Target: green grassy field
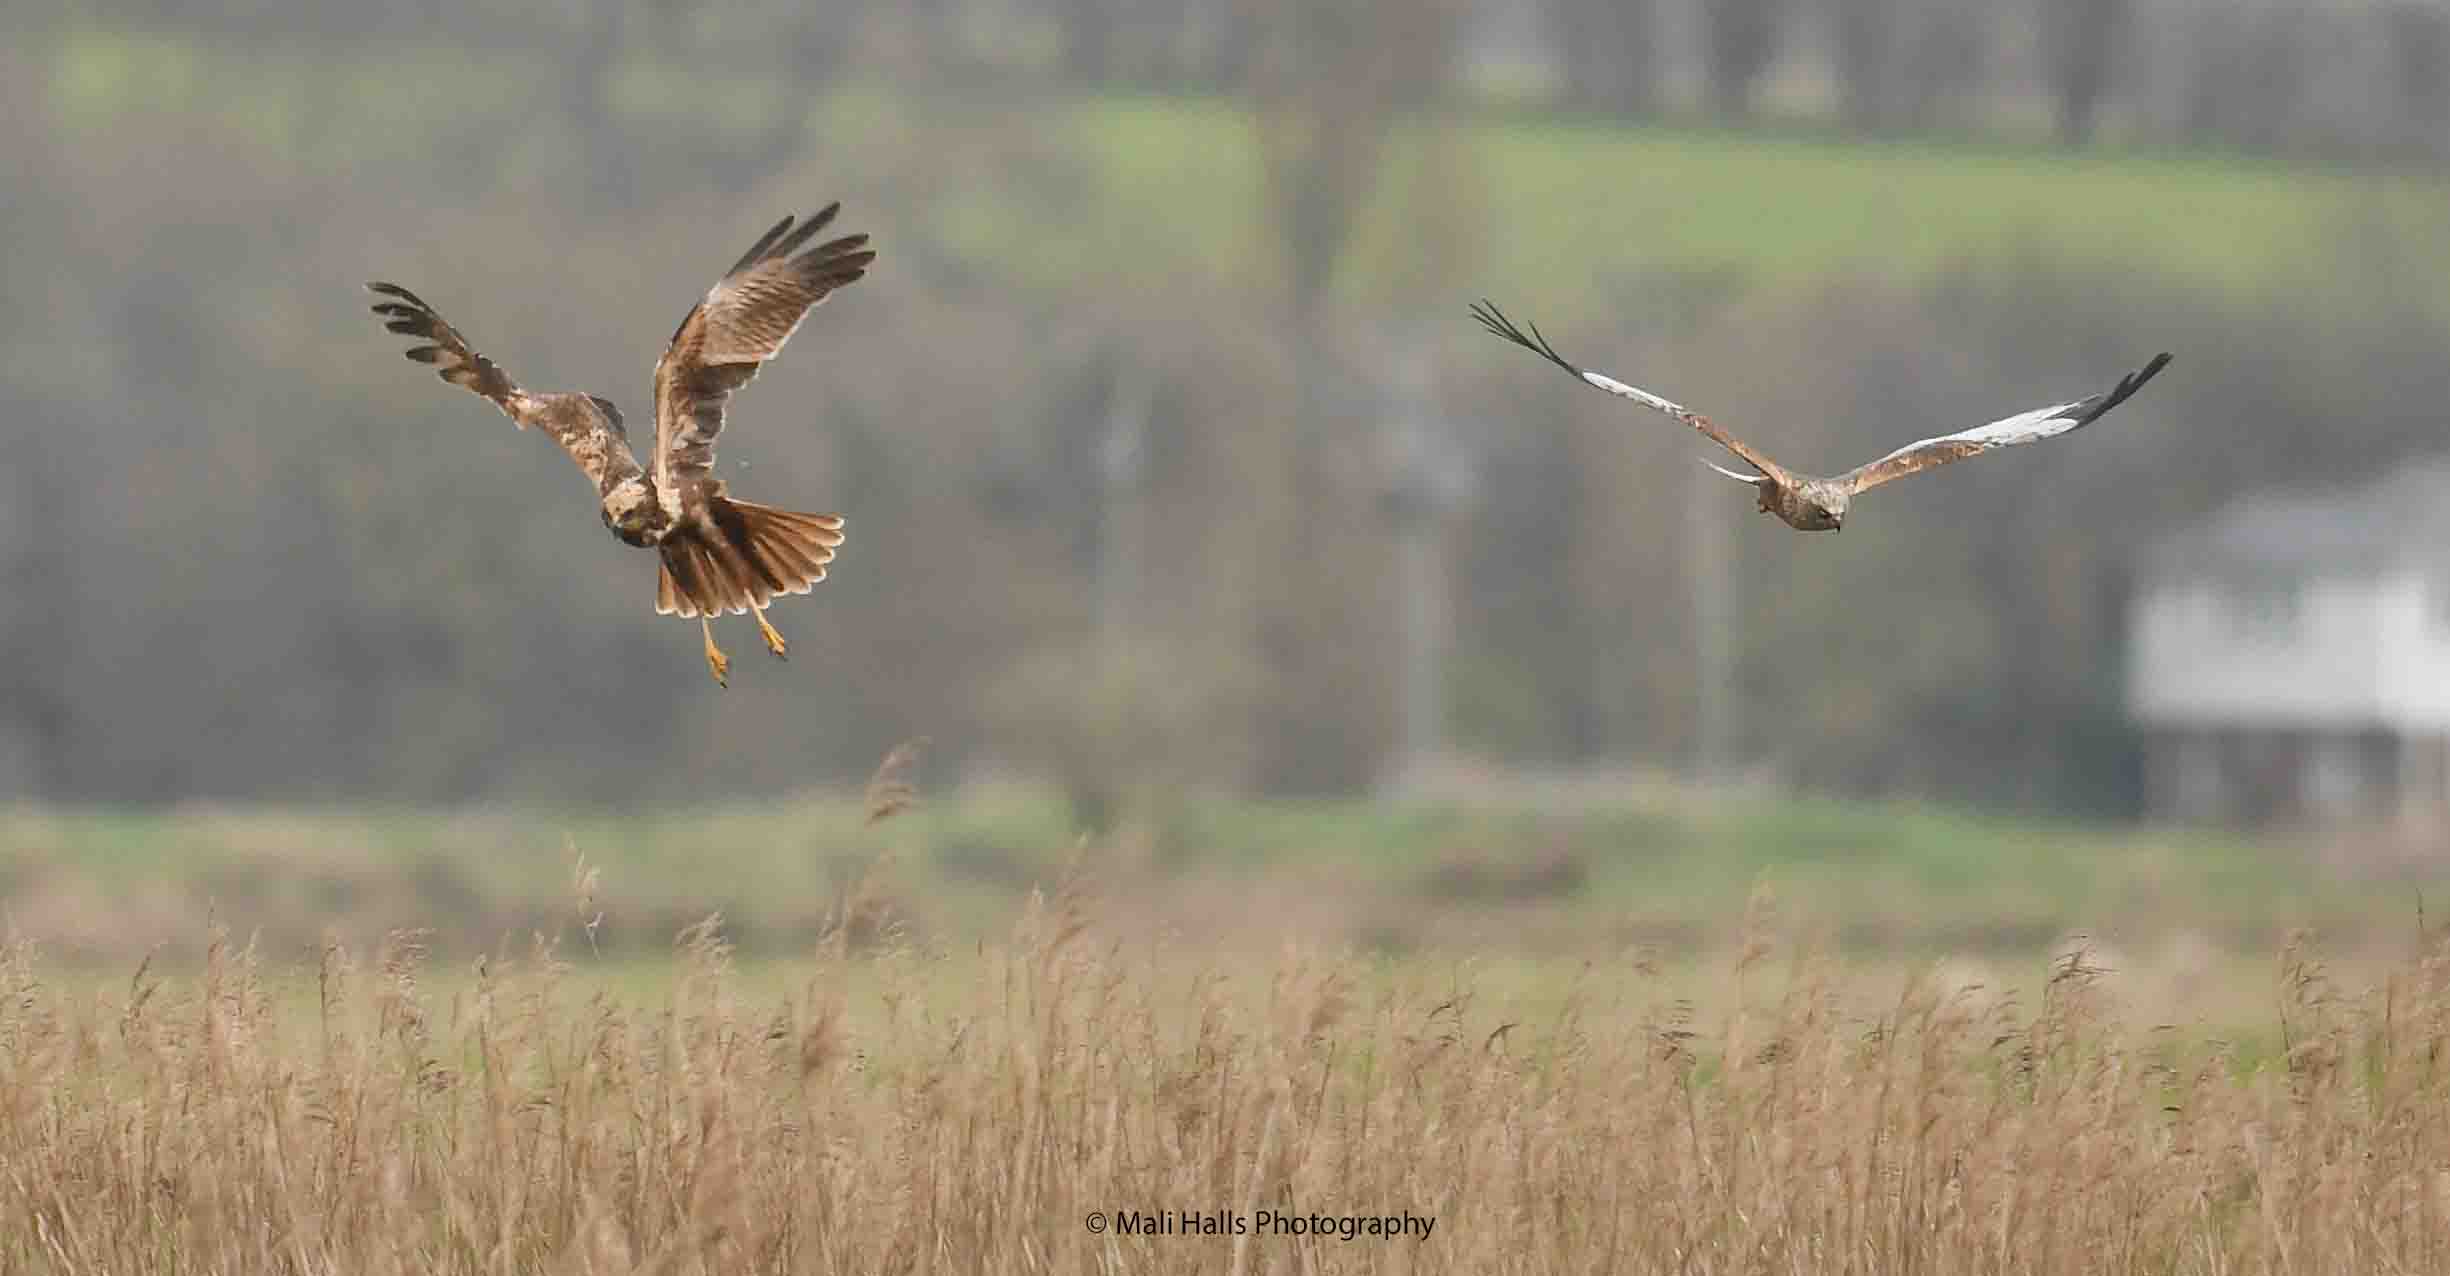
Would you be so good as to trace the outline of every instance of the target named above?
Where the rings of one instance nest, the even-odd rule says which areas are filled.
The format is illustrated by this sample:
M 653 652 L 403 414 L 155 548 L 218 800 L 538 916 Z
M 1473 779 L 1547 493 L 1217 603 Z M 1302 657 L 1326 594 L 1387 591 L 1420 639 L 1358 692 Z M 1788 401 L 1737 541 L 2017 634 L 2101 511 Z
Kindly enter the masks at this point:
M 1783 933 L 1859 959 L 2032 960 L 2070 931 L 2139 951 L 2175 944 L 2263 963 L 2293 929 L 2315 928 L 2335 950 L 2402 952 L 2419 919 L 2411 882 L 2358 880 L 2315 868 L 2305 846 L 2216 834 L 2028 821 L 1924 805 L 1736 795 L 1702 798 L 1666 786 L 1629 783 L 1613 796 L 1572 800 L 1275 803 L 1198 799 L 1099 839 L 1080 838 L 1054 795 L 1029 786 L 975 785 L 870 828 L 857 798 L 821 796 L 654 812 L 182 809 L 146 813 L 22 808 L 0 815 L 0 871 L 17 928 L 67 957 L 127 962 L 159 943 L 197 952 L 207 914 L 281 952 L 311 950 L 328 928 L 365 940 L 395 926 L 431 927 L 445 951 L 481 951 L 547 928 L 610 954 L 660 953 L 678 928 L 717 911 L 744 953 L 791 954 L 839 918 L 852 897 L 929 945 L 958 945 L 1003 927 L 1028 891 L 1085 881 L 1140 935 L 1172 934 L 1197 947 L 1265 947 L 1287 936 L 1396 956 L 1474 951 L 1546 961 L 1645 944 L 1671 961 L 1712 959 L 1758 889 L 1776 896 Z
M 2023 255 L 2106 268 L 2146 268 L 2214 289 L 2287 290 L 2349 238 L 2392 227 L 2427 247 L 2420 265 L 2450 281 L 2450 181 L 2438 176 L 2349 174 L 2244 158 L 2137 151 L 2066 152 L 2004 143 L 1874 142 L 1669 125 L 1635 127 L 1484 114 L 1459 117 L 1450 130 L 1413 126 L 1400 138 L 1341 283 L 1357 299 L 1503 292 L 1546 297 L 1545 314 L 1613 303 L 1597 283 L 1663 268 L 1725 272 L 1770 287 L 1847 271 L 1917 276 L 1945 265 Z M 1205 278 L 1239 286 L 1274 269 L 1255 134 L 1248 114 L 1232 101 L 1171 98 L 1035 101 L 1020 111 L 914 101 L 873 83 L 834 91 L 812 102 L 780 81 L 730 70 L 712 109 L 689 68 L 631 59 L 610 94 L 614 107 L 640 128 L 718 146 L 755 135 L 785 110 L 810 110 L 832 180 L 902 160 L 926 129 L 1010 129 L 1028 161 L 1002 170 L 975 157 L 1011 149 L 995 142 L 944 155 L 944 183 L 926 198 L 934 236 L 976 268 L 1028 286 L 1059 290 L 1084 280 Z M 172 117 L 216 129 L 258 170 L 328 174 L 426 162 L 514 118 L 550 119 L 546 85 L 513 53 L 387 44 L 378 63 L 332 49 L 249 49 L 86 27 L 61 34 L 51 52 L 48 103 L 59 127 L 86 136 Z M 542 123 L 499 182 L 516 183 L 561 147 Z
M 2317 172 L 2262 161 L 2149 152 L 2070 152 L 1974 143 L 1888 143 L 1666 125 L 1638 127 L 1531 119 L 1465 119 L 1442 141 L 1416 127 L 1396 150 L 1375 207 L 1357 234 L 1350 283 L 1363 294 L 1403 288 L 1407 273 L 1435 272 L 1425 285 L 1447 292 L 1501 280 L 1507 288 L 1608 304 L 1589 285 L 1663 269 L 1730 272 L 1732 279 L 1775 286 L 1849 270 L 1917 277 L 1943 266 L 2013 256 L 2153 269 L 2219 289 L 2283 287 L 2307 257 L 2328 254 L 2358 217 L 2423 234 L 2450 252 L 2443 180 Z M 1230 103 L 1136 100 L 1079 104 L 1060 117 L 1092 158 L 1107 218 L 1076 243 L 1082 259 L 1053 261 L 1059 270 L 1104 261 L 1218 260 L 1225 275 L 1258 267 L 1260 171 L 1249 118 Z M 1485 259 L 1410 261 L 1426 249 L 1404 243 L 1422 213 L 1461 220 L 1460 237 L 1486 241 Z M 983 215 L 977 246 L 1007 259 L 1025 256 L 993 242 Z

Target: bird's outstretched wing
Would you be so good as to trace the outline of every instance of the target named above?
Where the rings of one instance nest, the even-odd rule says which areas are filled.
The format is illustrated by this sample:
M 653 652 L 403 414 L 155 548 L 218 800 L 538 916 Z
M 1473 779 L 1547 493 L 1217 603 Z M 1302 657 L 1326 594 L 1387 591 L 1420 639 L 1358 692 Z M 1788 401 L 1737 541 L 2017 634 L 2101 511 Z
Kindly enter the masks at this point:
M 523 430 L 530 422 L 521 415 L 526 395 L 492 360 L 472 349 L 463 337 L 427 303 L 401 285 L 379 281 L 365 284 L 368 291 L 394 299 L 372 305 L 372 312 L 385 318 L 388 331 L 422 338 L 431 343 L 410 348 L 404 353 L 412 361 L 436 366 L 439 377 L 491 400 Z
M 713 463 L 715 438 L 723 426 L 728 398 L 785 345 L 808 311 L 835 290 L 861 277 L 875 256 L 864 233 L 837 238 L 802 253 L 798 250 L 836 218 L 840 205 L 834 202 L 803 222 L 788 216 L 763 235 L 683 320 L 656 368 L 655 388 L 658 423 L 654 481 L 668 516 L 676 523 L 702 508 Z
M 2111 390 L 2077 401 L 2033 410 L 1961 432 L 1915 442 L 1839 477 L 1855 493 L 1927 469 L 1951 463 L 1992 449 L 2050 438 L 2085 426 L 2124 402 L 2171 361 L 2171 354 L 2161 353 L 2139 370 L 2124 377 Z
M 1631 400 L 1692 427 L 1781 485 L 1790 480 L 1788 472 L 1761 453 L 1737 439 L 1705 417 L 1671 401 L 1574 364 L 1559 354 L 1533 324 L 1527 333 L 1485 298 L 1471 308 L 1475 317 L 1493 333 L 1538 354 L 1595 388 Z
M 398 284 L 377 281 L 365 285 L 371 291 L 388 299 L 371 307 L 390 331 L 422 338 L 429 343 L 411 348 L 404 353 L 413 361 L 436 366 L 439 377 L 493 401 L 521 430 L 534 426 L 552 437 L 601 491 L 640 471 L 626 443 L 625 429 L 618 408 L 603 398 L 575 393 L 531 393 L 518 386 L 492 360 L 477 351 L 425 301 Z

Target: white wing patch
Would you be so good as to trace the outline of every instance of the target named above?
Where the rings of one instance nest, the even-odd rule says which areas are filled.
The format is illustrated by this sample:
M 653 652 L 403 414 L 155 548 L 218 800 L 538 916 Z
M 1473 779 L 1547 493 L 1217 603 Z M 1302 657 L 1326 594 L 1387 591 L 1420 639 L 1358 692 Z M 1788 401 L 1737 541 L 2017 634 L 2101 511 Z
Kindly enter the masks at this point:
M 1692 415 L 1688 410 L 1679 405 L 1595 371 L 1581 370 L 1579 375 L 1589 384 L 1605 392 L 1632 400 L 1654 410 L 1680 419 Z
M 1897 449 L 1862 468 L 1866 470 L 1925 448 L 1953 444 L 1974 444 L 1983 450 L 2026 443 L 2055 436 L 2077 427 L 2083 418 L 2070 414 L 2071 410 L 2081 408 L 2087 401 L 2075 401 L 2026 412 L 1956 433 L 1919 440 Z

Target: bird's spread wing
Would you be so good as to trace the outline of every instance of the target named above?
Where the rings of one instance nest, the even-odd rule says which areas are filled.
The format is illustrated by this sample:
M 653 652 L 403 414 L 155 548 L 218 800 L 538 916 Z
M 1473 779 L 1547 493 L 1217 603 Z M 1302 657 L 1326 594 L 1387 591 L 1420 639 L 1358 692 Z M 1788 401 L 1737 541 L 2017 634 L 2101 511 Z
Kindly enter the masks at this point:
M 684 319 L 657 367 L 655 381 L 658 428 L 654 465 L 657 491 L 671 520 L 682 521 L 686 507 L 697 505 L 712 469 L 715 437 L 723 427 L 728 398 L 785 345 L 808 311 L 836 289 L 860 278 L 875 257 L 864 234 L 833 239 L 801 254 L 798 250 L 834 219 L 840 207 L 836 202 L 801 223 L 788 216 L 765 233 Z
M 1788 472 L 1756 450 L 1738 440 L 1709 419 L 1682 406 L 1599 373 L 1581 368 L 1559 354 L 1533 324 L 1527 333 L 1485 299 L 1472 307 L 1472 313 L 1491 332 L 1538 354 L 1595 388 L 1633 401 L 1691 426 L 1778 483 L 1784 484 L 1789 478 Z
M 2164 352 L 2096 397 L 2024 411 L 1993 423 L 1908 444 L 1879 460 L 1847 471 L 1839 480 L 1856 492 L 1923 470 L 1990 451 L 2082 429 L 2105 416 L 2169 364 Z
M 2131 396 L 2171 361 L 2171 354 L 2161 353 L 2139 370 L 2124 377 L 2111 390 L 2078 401 L 2041 408 L 1953 434 L 1917 441 L 1847 473 L 1839 479 L 1856 493 L 1925 469 L 1957 461 L 1992 449 L 2045 439 L 2076 430 L 2100 418 Z
M 407 349 L 406 358 L 436 367 L 440 378 L 491 400 L 522 429 L 531 423 L 522 416 L 525 394 L 492 360 L 477 352 L 430 305 L 402 286 L 379 281 L 366 284 L 367 290 L 394 300 L 376 303 L 371 310 L 386 319 L 386 330 L 422 338 L 430 343 Z
M 385 281 L 366 284 L 369 290 L 390 299 L 373 305 L 372 311 L 386 320 L 386 329 L 429 341 L 405 351 L 410 360 L 436 366 L 439 377 L 491 400 L 522 429 L 534 426 L 552 437 L 601 491 L 640 471 L 626 443 L 625 430 L 618 409 L 606 399 L 569 393 L 536 394 L 521 389 L 491 360 L 477 351 L 427 303 L 405 288 Z

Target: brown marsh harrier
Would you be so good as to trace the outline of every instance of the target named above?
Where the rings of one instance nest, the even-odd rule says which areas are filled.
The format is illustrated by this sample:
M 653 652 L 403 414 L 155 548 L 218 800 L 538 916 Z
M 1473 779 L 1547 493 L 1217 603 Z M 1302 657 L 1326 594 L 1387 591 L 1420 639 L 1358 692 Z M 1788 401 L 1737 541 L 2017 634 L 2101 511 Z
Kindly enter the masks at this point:
M 1838 476 L 1824 477 L 1789 471 L 1702 416 L 1679 405 L 1599 373 L 1580 368 L 1560 355 L 1533 324 L 1528 334 L 1485 299 L 1471 310 L 1489 331 L 1541 355 L 1593 387 L 1636 402 L 1693 427 L 1759 472 L 1745 476 L 1710 463 L 1710 469 L 1756 488 L 1760 511 L 1775 514 L 1795 530 L 1840 530 L 1853 496 L 1884 483 L 1997 448 L 2050 438 L 2084 427 L 2122 403 L 2172 359 L 2164 352 L 2106 392 L 2077 401 L 2040 408 L 1957 433 L 1917 441 Z
M 606 398 L 575 392 L 544 393 L 525 391 L 411 291 L 384 281 L 366 287 L 390 299 L 372 307 L 390 330 L 430 341 L 406 351 L 408 359 L 437 366 L 440 378 L 492 400 L 522 430 L 534 425 L 560 445 L 598 489 L 602 522 L 625 545 L 657 549 L 660 558 L 656 613 L 701 619 L 705 658 L 718 685 L 727 685 L 729 661 L 711 638 L 711 617 L 720 614 L 753 614 L 772 654 L 783 658 L 788 645 L 763 612 L 778 594 L 805 594 L 821 579 L 843 538 L 840 516 L 794 512 L 728 497 L 725 481 L 713 476 L 715 438 L 723 428 L 727 403 L 784 346 L 810 309 L 862 275 L 876 256 L 863 233 L 838 238 L 799 252 L 840 210 L 835 202 L 798 225 L 789 215 L 762 236 L 686 315 L 654 370 L 656 437 L 650 467 L 642 467 L 630 448 L 620 410 Z

